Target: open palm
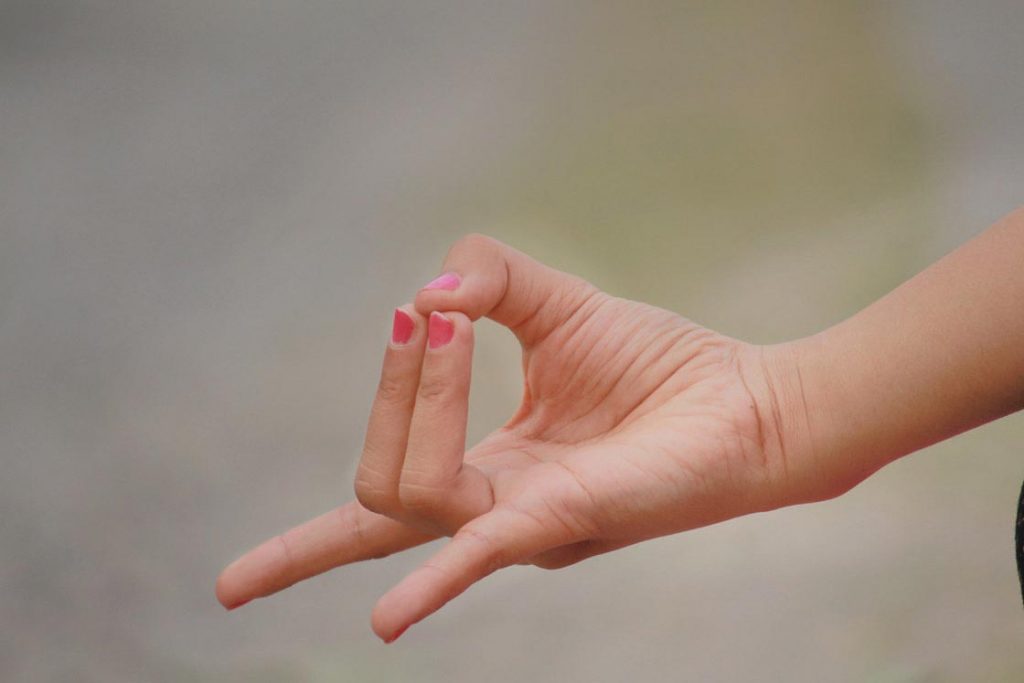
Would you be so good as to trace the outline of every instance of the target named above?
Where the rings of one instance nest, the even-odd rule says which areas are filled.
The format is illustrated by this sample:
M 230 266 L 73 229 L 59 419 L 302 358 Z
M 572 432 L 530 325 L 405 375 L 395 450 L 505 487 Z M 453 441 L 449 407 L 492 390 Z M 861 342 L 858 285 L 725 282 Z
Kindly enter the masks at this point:
M 446 274 L 418 293 L 416 302 L 396 310 L 395 335 L 387 351 L 355 485 L 357 500 L 266 542 L 231 565 L 218 580 L 218 597 L 230 608 L 336 566 L 396 552 L 443 535 L 453 540 L 381 599 L 373 613 L 374 630 L 388 642 L 490 572 L 518 562 L 554 569 L 635 542 L 790 503 L 794 479 L 780 439 L 775 399 L 763 349 L 719 335 L 667 311 L 607 295 L 582 280 L 548 268 L 489 238 L 472 236 L 459 241 L 446 258 Z M 486 315 L 512 329 L 523 346 L 524 396 L 520 407 L 508 423 L 467 451 L 465 437 L 473 341 L 471 320 Z

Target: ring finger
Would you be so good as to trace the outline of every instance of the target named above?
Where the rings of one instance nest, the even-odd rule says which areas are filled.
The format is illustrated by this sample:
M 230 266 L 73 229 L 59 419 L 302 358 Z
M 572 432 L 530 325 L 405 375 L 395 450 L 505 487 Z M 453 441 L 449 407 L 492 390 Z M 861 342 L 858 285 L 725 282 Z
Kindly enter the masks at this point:
M 427 335 L 426 320 L 409 304 L 396 308 L 394 313 L 392 335 L 386 351 L 377 392 L 372 407 L 362 454 L 355 478 L 356 497 L 369 510 L 401 520 L 402 508 L 399 498 L 399 482 L 407 445 L 410 425 L 418 387 Z

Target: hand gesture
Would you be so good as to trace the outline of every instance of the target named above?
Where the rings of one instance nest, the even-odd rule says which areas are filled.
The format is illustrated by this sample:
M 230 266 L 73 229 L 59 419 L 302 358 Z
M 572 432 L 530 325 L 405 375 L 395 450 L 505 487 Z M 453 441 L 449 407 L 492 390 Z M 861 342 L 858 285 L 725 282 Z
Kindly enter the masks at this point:
M 551 269 L 490 238 L 469 235 L 450 250 L 442 276 L 418 292 L 414 302 L 397 309 L 355 483 L 356 500 L 264 543 L 228 567 L 217 582 L 218 598 L 231 608 L 342 564 L 388 555 L 441 536 L 452 537 L 436 554 L 380 599 L 373 613 L 373 630 L 388 642 L 493 571 L 519 562 L 556 569 L 636 542 L 815 497 L 820 473 L 787 457 L 775 368 L 783 363 L 772 349 L 752 346 L 707 330 L 669 311 L 611 296 L 578 278 Z M 509 328 L 521 342 L 524 391 L 521 405 L 509 421 L 467 451 L 465 441 L 473 336 L 472 321 L 484 315 Z

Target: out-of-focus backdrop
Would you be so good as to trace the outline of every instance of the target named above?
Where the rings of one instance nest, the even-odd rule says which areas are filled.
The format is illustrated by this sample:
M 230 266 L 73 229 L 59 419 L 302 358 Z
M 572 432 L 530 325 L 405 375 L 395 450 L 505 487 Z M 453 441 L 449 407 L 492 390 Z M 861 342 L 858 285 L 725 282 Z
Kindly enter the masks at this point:
M 814 332 L 852 313 L 1020 204 L 1024 171 L 1024 5 L 1018 2 L 335 2 L 5 0 L 0 3 L 0 678 L 4 681 L 905 681 L 1022 680 L 1024 634 L 1011 542 L 1016 489 L 1024 475 L 1024 423 L 1016 416 L 911 456 L 836 501 L 755 516 L 630 548 L 556 573 L 520 566 L 492 576 L 388 648 L 374 638 L 367 622 L 374 601 L 434 548 L 341 569 L 229 614 L 213 600 L 214 579 L 220 567 L 263 538 L 346 501 L 393 308 L 436 273 L 448 243 L 464 232 L 481 230 L 620 295 L 660 304 L 736 337 L 770 343 Z M 517 349 L 509 334 L 483 321 L 475 366 L 471 437 L 478 438 L 505 419 L 520 398 Z

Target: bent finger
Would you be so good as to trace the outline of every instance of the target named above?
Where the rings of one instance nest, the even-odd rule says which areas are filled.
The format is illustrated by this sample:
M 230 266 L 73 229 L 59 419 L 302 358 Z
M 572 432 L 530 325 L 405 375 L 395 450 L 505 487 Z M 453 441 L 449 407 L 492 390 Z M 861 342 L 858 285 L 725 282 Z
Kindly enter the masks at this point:
M 386 351 L 377 392 L 372 407 L 361 457 L 355 479 L 355 492 L 359 501 L 371 511 L 397 518 L 401 508 L 398 497 L 398 488 L 416 396 L 427 334 L 425 320 L 409 305 L 395 309 L 392 336 Z
M 399 486 L 399 499 L 406 513 L 447 535 L 451 534 L 469 520 L 491 509 L 494 499 L 489 481 L 477 468 L 464 463 L 473 345 L 472 323 L 463 313 L 430 314 L 427 348 L 424 357 Z

